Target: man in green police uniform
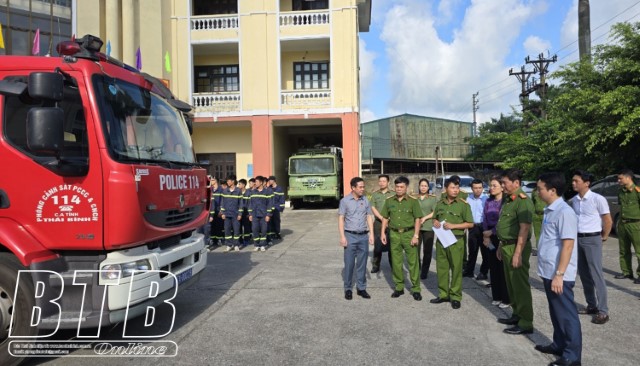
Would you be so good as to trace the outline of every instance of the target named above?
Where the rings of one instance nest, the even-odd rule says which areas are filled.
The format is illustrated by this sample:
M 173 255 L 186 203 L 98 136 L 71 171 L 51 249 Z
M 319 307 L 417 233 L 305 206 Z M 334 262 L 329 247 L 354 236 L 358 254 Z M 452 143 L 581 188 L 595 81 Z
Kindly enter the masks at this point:
M 620 172 L 618 176 L 618 183 L 621 187 L 618 196 L 621 207 L 620 218 L 617 228 L 619 246 L 621 274 L 615 276 L 616 279 L 628 278 L 633 279 L 633 272 L 631 246 L 632 244 L 639 263 L 637 271 L 637 277 L 633 283 L 640 284 L 640 187 L 636 186 L 633 181 L 634 175 L 631 170 L 625 169 Z
M 532 255 L 535 256 L 537 255 L 537 251 L 539 239 L 541 234 L 541 230 L 544 210 L 546 204 L 540 197 L 537 187 L 531 192 L 531 200 L 534 206 L 534 215 L 532 224 L 533 232 L 535 236 L 535 247 L 532 251 Z
M 515 169 L 509 169 L 502 174 L 502 185 L 506 194 L 504 198 L 496 230 L 500 242 L 497 254 L 498 259 L 503 261 L 508 292 L 511 302 L 513 313 L 511 317 L 498 319 L 500 323 L 514 326 L 503 331 L 509 334 L 529 334 L 533 332 L 533 313 L 531 289 L 529 282 L 529 263 L 531 252 L 530 229 L 533 218 L 534 207 L 532 202 L 519 186 L 522 179 L 522 171 Z
M 433 226 L 436 228 L 444 227 L 444 229 L 451 230 L 456 237 L 457 242 L 445 248 L 439 239 L 436 245 L 436 263 L 439 294 L 437 298 L 431 300 L 430 302 L 435 304 L 450 301 L 453 309 L 459 309 L 462 293 L 462 279 L 464 248 L 464 230 L 474 227 L 474 222 L 470 206 L 467 202 L 457 196 L 460 194 L 459 182 L 449 179 L 445 183 L 445 188 L 447 196 L 438 202 L 434 210 L 434 217 Z M 451 285 L 449 282 L 451 276 Z
M 418 201 L 406 194 L 409 181 L 406 177 L 401 176 L 394 180 L 396 195 L 387 199 L 381 213 L 383 219 L 381 233 L 381 242 L 387 246 L 386 228 L 390 229 L 392 268 L 392 277 L 396 288 L 391 296 L 395 299 L 404 293 L 404 280 L 403 265 L 404 259 L 403 250 L 406 254 L 412 286 L 411 290 L 414 300 L 418 301 L 422 299 L 420 292 L 420 271 L 418 247 L 419 230 L 421 225 L 420 220 L 423 214 Z
M 374 237 L 375 239 L 374 250 L 372 258 L 372 266 L 371 273 L 375 273 L 379 272 L 381 262 L 382 254 L 384 250 L 388 251 L 388 256 L 389 264 L 392 265 L 392 260 L 391 251 L 382 244 L 380 236 L 383 218 L 380 213 L 384 205 L 386 199 L 395 195 L 395 193 L 388 189 L 389 181 L 389 176 L 385 174 L 378 175 L 378 181 L 379 189 L 372 193 L 370 199 L 369 199 L 375 219 L 374 224 Z M 386 234 L 389 234 L 388 229 Z

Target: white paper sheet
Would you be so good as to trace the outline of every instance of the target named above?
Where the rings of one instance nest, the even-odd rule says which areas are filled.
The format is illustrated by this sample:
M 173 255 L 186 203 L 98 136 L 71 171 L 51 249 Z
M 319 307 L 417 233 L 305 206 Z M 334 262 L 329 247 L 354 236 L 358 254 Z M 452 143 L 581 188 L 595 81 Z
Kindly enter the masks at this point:
M 441 221 L 441 225 L 440 228 L 433 227 L 433 230 L 437 238 L 443 246 L 445 248 L 449 247 L 457 242 L 457 239 L 451 230 L 445 229 L 444 228 L 445 221 Z

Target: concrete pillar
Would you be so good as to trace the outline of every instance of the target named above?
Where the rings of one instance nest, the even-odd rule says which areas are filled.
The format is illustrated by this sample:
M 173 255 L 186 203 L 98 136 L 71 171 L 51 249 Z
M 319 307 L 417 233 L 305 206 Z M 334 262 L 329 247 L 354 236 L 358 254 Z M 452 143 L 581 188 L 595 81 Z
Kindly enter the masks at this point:
M 268 175 L 272 174 L 273 168 L 272 146 L 273 140 L 273 135 L 272 122 L 269 116 L 264 115 L 262 116 L 254 116 L 251 118 L 252 136 L 252 145 L 253 161 L 254 177 L 258 175 L 268 176 Z
M 137 41 L 139 38 L 136 23 L 137 5 L 138 7 L 137 0 L 122 0 L 121 16 L 122 20 L 122 61 L 127 64 L 132 66 L 136 66 L 136 58 L 135 54 L 138 46 Z
M 358 117 L 358 113 L 345 113 L 342 118 L 343 156 L 343 194 L 347 195 L 350 190 L 350 179 L 360 175 L 360 153 Z
M 111 46 L 111 57 L 118 59 L 122 59 L 122 53 L 120 20 L 121 15 L 120 6 L 120 0 L 113 0 L 105 2 L 106 37 L 103 41 L 105 42 L 105 50 L 107 42 L 110 42 Z

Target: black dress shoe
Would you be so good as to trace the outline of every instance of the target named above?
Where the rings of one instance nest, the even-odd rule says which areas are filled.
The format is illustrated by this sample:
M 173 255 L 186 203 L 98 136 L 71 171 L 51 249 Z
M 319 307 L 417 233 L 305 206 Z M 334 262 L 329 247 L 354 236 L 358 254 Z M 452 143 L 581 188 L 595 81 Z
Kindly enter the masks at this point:
M 398 298 L 400 296 L 404 294 L 404 290 L 399 290 L 401 291 L 395 290 L 394 291 L 391 296 L 393 298 Z
M 348 300 L 352 300 L 352 292 L 351 290 L 347 290 L 346 292 L 345 290 L 345 299 Z
M 473 272 L 469 271 L 465 271 L 462 273 L 462 277 L 474 277 Z
M 357 295 L 362 297 L 366 299 L 370 299 L 371 297 L 366 290 L 357 290 Z
M 581 366 L 581 362 L 579 361 L 572 361 L 560 358 L 556 360 L 550 363 L 549 362 L 549 366 Z
M 451 302 L 451 307 L 454 309 L 459 309 L 461 307 L 461 303 L 459 301 L 453 300 Z
M 380 271 L 379 267 L 374 266 L 373 268 L 372 266 L 371 273 L 378 273 Z
M 424 280 L 428 278 L 428 272 L 424 273 L 425 272 L 421 273 L 420 277 L 423 281 Z
M 451 301 L 447 298 L 440 298 L 438 297 L 431 300 L 430 299 L 430 303 L 434 304 L 438 304 Z
M 504 329 L 503 331 L 504 333 L 517 335 L 524 334 L 529 334 L 533 333 L 533 329 L 523 329 L 516 325 L 516 326 L 509 328 Z
M 640 284 L 640 277 L 639 277 L 634 280 L 634 284 Z
M 559 356 L 563 353 L 551 344 L 548 345 L 537 345 L 533 348 L 538 351 L 547 354 L 551 354 Z
M 537 251 L 536 249 L 532 249 L 531 254 L 533 256 L 537 256 Z
M 598 310 L 597 308 L 587 307 L 578 310 L 578 314 L 585 315 L 593 315 L 598 314 Z
M 413 292 L 412 295 L 414 299 L 414 300 L 419 301 L 423 300 L 422 299 L 422 297 L 420 293 L 418 292 Z
M 634 279 L 633 275 L 629 274 L 630 275 L 621 274 L 619 274 L 614 276 L 615 279 L 623 279 L 627 278 L 630 279 Z
M 516 317 L 513 316 L 509 318 L 499 318 L 497 321 L 502 324 L 509 325 L 515 325 L 518 323 L 519 319 L 520 318 Z

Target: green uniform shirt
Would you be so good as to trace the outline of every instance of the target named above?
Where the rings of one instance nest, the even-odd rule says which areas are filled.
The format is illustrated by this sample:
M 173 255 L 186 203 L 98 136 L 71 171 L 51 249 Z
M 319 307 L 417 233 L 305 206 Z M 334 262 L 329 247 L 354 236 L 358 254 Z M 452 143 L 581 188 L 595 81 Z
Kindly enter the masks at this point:
M 434 213 L 434 218 L 441 222 L 445 221 L 452 224 L 470 223 L 474 223 L 473 217 L 470 205 L 460 197 L 457 197 L 450 203 L 446 197 L 437 202 Z M 464 235 L 464 229 L 452 229 L 452 233 L 457 236 Z
M 513 194 L 504 196 L 501 210 L 498 222 L 496 228 L 497 235 L 500 240 L 508 240 L 510 241 L 517 240 L 520 229 L 520 224 L 523 223 L 531 224 L 533 220 L 534 208 L 531 200 L 520 188 Z M 531 237 L 531 230 L 529 230 L 528 239 Z
M 630 191 L 623 187 L 619 190 L 618 196 L 621 207 L 620 215 L 621 219 L 630 220 L 636 220 L 640 219 L 640 188 L 634 184 Z
M 371 194 L 371 196 L 369 200 L 372 207 L 376 208 L 376 209 L 380 214 L 381 212 L 383 207 L 386 199 L 395 195 L 395 192 L 389 190 L 385 193 L 379 190 L 377 190 Z
M 380 212 L 383 217 L 390 220 L 389 225 L 389 229 L 402 229 L 414 227 L 415 220 L 424 216 L 419 204 L 417 200 L 407 195 L 400 201 L 398 199 L 396 194 L 386 200 L 382 209 Z
M 423 212 L 424 216 L 428 215 L 433 212 L 437 202 L 437 199 L 435 195 L 429 195 L 421 199 L 419 195 L 416 201 L 418 201 Z M 433 223 L 433 217 L 424 222 L 421 227 L 421 231 L 432 231 Z
M 534 206 L 534 214 L 542 216 L 544 213 L 544 208 L 546 207 L 546 203 L 540 198 L 539 193 L 537 188 L 532 191 L 531 195 L 531 199 Z

